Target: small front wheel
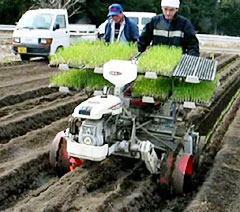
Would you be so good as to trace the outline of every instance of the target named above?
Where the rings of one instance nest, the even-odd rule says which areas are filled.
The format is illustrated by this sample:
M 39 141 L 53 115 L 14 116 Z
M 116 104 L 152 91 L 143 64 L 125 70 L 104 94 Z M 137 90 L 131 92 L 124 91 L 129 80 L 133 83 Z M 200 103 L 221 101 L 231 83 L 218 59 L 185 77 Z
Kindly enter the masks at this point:
M 51 144 L 49 156 L 49 160 L 50 164 L 56 171 L 59 177 L 63 176 L 66 173 L 70 171 L 69 164 L 69 160 L 68 162 L 69 157 L 66 149 L 67 145 L 67 142 L 64 137 L 64 133 L 65 132 L 61 131 L 55 137 Z
M 73 171 L 77 166 L 81 166 L 83 165 L 83 161 L 81 159 L 69 156 L 68 152 L 67 151 L 67 142 L 65 138 L 64 137 L 65 135 L 63 131 L 62 131 L 57 134 L 52 142 L 49 155 L 49 160 L 50 164 L 56 171 L 59 177 L 63 176 L 65 174 L 70 171 Z

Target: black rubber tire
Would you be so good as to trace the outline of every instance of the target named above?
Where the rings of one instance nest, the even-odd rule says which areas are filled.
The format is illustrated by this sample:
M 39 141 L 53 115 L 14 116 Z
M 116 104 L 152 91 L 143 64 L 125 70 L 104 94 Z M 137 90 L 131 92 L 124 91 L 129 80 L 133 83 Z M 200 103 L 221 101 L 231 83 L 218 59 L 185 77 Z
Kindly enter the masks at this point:
M 29 61 L 31 57 L 29 55 L 25 54 L 20 54 L 20 57 L 22 61 Z
M 55 54 L 56 54 L 64 49 L 64 47 L 62 46 L 58 46 L 60 47 L 57 47 Z
M 186 174 L 184 178 L 183 192 L 184 194 L 191 193 L 193 189 L 193 182 L 192 175 L 190 175 Z

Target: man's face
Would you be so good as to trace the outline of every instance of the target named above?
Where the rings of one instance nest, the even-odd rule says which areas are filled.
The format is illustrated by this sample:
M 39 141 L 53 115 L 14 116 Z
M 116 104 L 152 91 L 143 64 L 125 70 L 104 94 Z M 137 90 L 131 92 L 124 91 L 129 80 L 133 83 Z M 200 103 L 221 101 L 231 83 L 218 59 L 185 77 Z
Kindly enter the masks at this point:
M 112 17 L 113 21 L 116 23 L 120 23 L 124 20 L 123 19 L 124 16 L 122 12 L 117 15 L 113 16 Z
M 166 7 L 162 7 L 162 10 L 164 15 L 167 20 L 173 20 L 174 16 L 178 10 L 177 8 Z

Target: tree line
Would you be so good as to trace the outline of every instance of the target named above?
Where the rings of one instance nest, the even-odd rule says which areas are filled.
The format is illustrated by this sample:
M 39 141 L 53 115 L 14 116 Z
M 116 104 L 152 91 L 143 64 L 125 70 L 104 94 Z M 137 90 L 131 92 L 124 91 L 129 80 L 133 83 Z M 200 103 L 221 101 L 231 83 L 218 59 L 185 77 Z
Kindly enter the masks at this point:
M 24 12 L 33 8 L 66 8 L 70 16 L 70 22 L 74 23 L 79 19 L 87 16 L 91 23 L 99 25 L 107 18 L 108 6 L 112 3 L 121 3 L 125 11 L 140 11 L 161 13 L 160 0 L 114 0 L 116 1 L 108 0 L 0 0 L 0 16 L 1 24 L 15 24 Z M 180 6 L 179 14 L 184 16 L 191 20 L 197 32 L 200 33 L 219 34 L 224 35 L 240 36 L 240 0 L 209 0 L 205 1 L 199 0 L 181 0 L 181 8 Z

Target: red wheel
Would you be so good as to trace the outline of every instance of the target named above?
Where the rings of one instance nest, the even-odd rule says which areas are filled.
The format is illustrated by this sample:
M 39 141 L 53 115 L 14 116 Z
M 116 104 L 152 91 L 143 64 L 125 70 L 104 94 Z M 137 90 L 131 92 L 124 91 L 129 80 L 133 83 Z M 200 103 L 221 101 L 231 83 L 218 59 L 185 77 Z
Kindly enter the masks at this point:
M 64 132 L 62 131 L 58 133 L 55 137 L 51 144 L 49 156 L 49 159 L 50 165 L 54 168 L 58 167 L 57 166 L 57 155 L 59 150 L 59 146 L 62 138 L 63 138 L 64 134 Z
M 175 159 L 174 152 L 172 151 L 168 151 L 170 152 L 166 152 L 164 157 L 162 161 L 161 169 L 160 174 L 160 183 L 162 187 L 165 191 L 166 192 L 170 194 L 172 193 L 172 176 L 174 165 Z
M 62 131 L 57 134 L 52 142 L 50 150 L 49 157 L 50 165 L 54 168 L 55 168 L 59 176 L 61 176 L 70 171 L 69 167 L 68 156 L 68 152 L 67 154 L 66 147 L 67 143 L 65 139 L 64 138 L 65 133 Z
M 81 159 L 73 157 L 70 157 L 69 160 L 69 167 L 71 171 L 74 171 L 77 166 L 82 166 L 83 165 L 83 161 Z
M 62 138 L 59 144 L 59 147 L 57 155 L 57 164 L 56 169 L 59 176 L 61 176 L 65 174 L 70 171 L 69 165 L 70 167 L 69 161 L 69 157 L 66 149 L 67 145 L 66 139 Z
M 193 155 L 184 153 L 185 154 L 180 155 L 179 154 L 175 163 L 175 166 L 172 177 L 173 179 L 173 188 L 175 193 L 179 193 L 182 194 L 186 193 L 191 192 L 192 188 L 192 183 L 193 165 Z
M 49 157 L 49 160 L 52 167 L 55 168 L 59 176 L 61 176 L 65 174 L 70 171 L 73 171 L 77 166 L 81 166 L 83 165 L 83 161 L 81 159 L 73 157 L 69 157 L 67 150 L 67 142 L 64 137 L 65 133 L 62 131 L 57 134 L 52 143 L 51 146 Z
M 160 180 L 160 184 L 163 185 L 163 190 L 164 188 L 166 189 L 168 193 L 184 194 L 190 192 L 192 189 L 192 185 L 193 163 L 193 155 L 184 153 L 178 153 L 177 155 L 177 152 L 170 151 L 166 153 L 165 154 L 164 159 L 163 159 L 161 167 Z

